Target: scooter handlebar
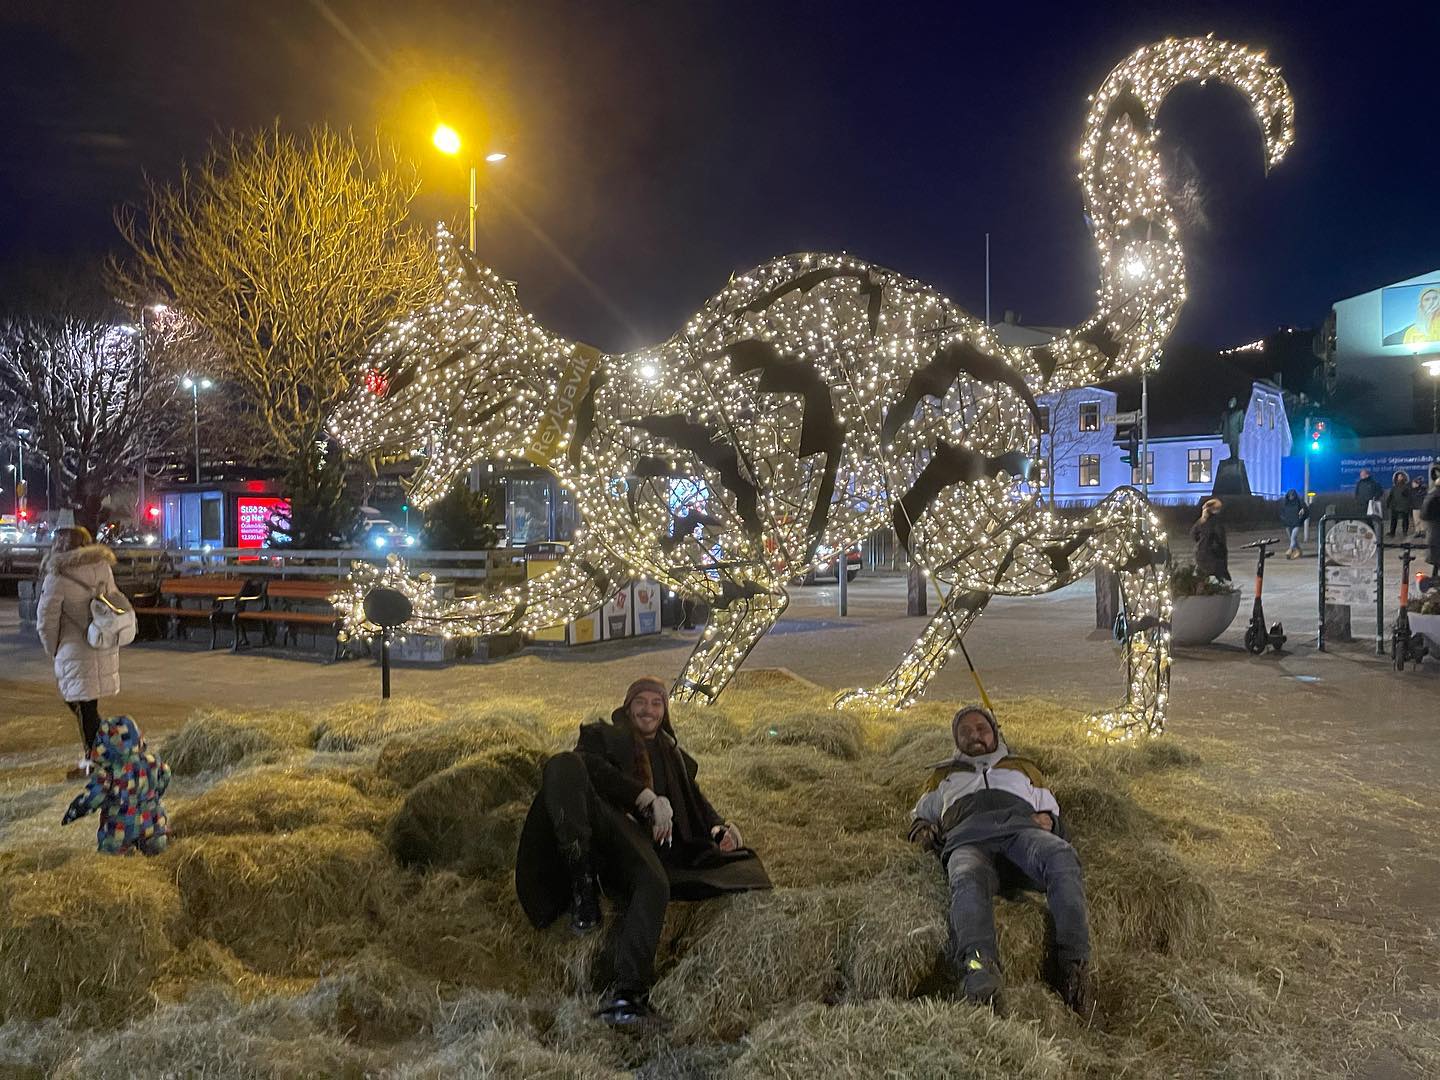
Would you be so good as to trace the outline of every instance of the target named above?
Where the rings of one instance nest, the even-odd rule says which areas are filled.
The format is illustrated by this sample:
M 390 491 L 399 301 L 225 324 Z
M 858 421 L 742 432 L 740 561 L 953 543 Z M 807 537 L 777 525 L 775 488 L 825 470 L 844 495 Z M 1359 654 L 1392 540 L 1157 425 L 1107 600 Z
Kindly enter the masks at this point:
M 1279 538 L 1273 537 L 1257 541 L 1244 545 L 1245 549 L 1254 549 L 1277 544 L 1280 542 Z

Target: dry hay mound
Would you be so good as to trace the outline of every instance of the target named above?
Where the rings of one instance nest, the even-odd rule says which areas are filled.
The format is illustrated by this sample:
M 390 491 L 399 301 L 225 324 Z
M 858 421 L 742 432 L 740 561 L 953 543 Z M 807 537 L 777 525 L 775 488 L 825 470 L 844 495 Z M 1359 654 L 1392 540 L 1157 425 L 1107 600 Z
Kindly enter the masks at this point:
M 195 713 L 176 734 L 165 741 L 160 754 L 177 776 L 186 776 L 234 766 L 244 761 L 251 764 L 277 761 L 312 745 L 313 722 L 304 714 L 292 710 L 268 712 L 257 716 L 216 709 L 208 709 Z
M 525 808 L 539 787 L 543 753 L 536 748 L 504 746 L 483 751 L 423 781 L 409 792 L 387 830 L 387 843 L 397 862 L 404 866 L 446 868 L 485 875 L 502 865 L 513 865 L 514 850 Z
M 783 704 L 772 703 L 755 708 L 747 740 L 758 745 L 781 746 L 808 746 L 843 761 L 855 761 L 861 756 L 862 738 L 859 720 L 853 713 L 842 713 L 831 710 L 786 708 Z
M 655 988 L 656 1005 L 673 1017 L 684 1036 L 733 1039 L 782 1008 L 798 1002 L 828 1003 L 885 996 L 907 997 L 934 972 L 946 939 L 944 887 L 933 861 L 912 854 L 865 880 L 844 886 L 781 889 L 738 896 L 727 903 L 710 905 L 720 912 Z
M 407 789 L 467 758 L 491 749 L 507 748 L 540 756 L 545 755 L 545 741 L 535 724 L 511 720 L 467 719 L 406 733 L 388 739 L 381 748 L 375 767 L 379 776 Z
M 380 744 L 397 734 L 441 726 L 448 718 L 446 711 L 433 704 L 413 698 L 396 698 L 388 701 L 356 700 L 336 705 L 324 711 L 314 726 L 314 746 L 320 752 L 345 752 Z
M 282 833 L 315 826 L 375 833 L 394 809 L 390 802 L 370 798 L 344 780 L 299 769 L 253 771 L 221 782 L 193 799 L 178 803 L 169 815 L 176 841 L 193 837 Z
M 37 1018 L 57 1015 L 64 1007 L 83 1002 L 87 1015 L 96 1022 L 110 1021 L 149 1009 L 149 984 L 175 950 L 172 942 L 180 927 L 181 904 L 175 887 L 156 866 L 94 853 L 75 856 L 59 866 L 19 873 L 4 880 L 0 897 L 0 1015 Z
M 349 956 L 373 936 L 375 924 L 396 886 L 396 871 L 378 839 L 356 829 L 314 826 L 291 833 L 212 836 L 177 847 L 175 878 L 184 912 L 199 933 L 228 948 L 245 963 L 265 973 L 284 975 L 314 973 L 329 958 Z
M 853 1080 L 868 1080 L 873 1077 L 949 1078 L 956 1080 L 1060 1080 L 1071 1075 L 1064 1050 L 1027 1023 L 998 1019 L 990 1010 L 953 1002 L 884 1000 L 829 1008 L 813 1004 L 792 1009 L 765 1022 L 747 1038 L 747 1049 L 724 1074 L 728 1080 Z

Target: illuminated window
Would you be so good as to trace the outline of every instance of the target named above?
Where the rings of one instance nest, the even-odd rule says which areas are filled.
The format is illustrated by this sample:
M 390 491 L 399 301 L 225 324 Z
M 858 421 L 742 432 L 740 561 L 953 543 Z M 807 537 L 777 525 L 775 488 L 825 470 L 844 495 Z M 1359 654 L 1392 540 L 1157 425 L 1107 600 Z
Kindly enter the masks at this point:
M 1145 454 L 1146 460 L 1145 476 L 1142 480 L 1139 464 L 1132 465 L 1131 485 L 1149 484 L 1154 485 L 1154 451 Z
M 1268 427 L 1273 430 L 1276 426 L 1277 420 L 1277 409 L 1275 403 L 1272 401 L 1267 404 Z
M 1212 450 L 1208 448 L 1193 448 L 1187 450 L 1187 470 L 1189 483 L 1208 483 L 1212 481 Z
M 1047 488 L 1049 485 L 1049 464 L 1047 460 L 1042 457 L 1034 462 L 1033 483 L 1040 488 Z
M 1091 432 L 1100 430 L 1100 402 L 1084 402 L 1079 405 L 1079 430 L 1083 432 Z
M 1100 486 L 1100 456 L 1093 454 L 1081 454 L 1079 458 L 1079 486 Z

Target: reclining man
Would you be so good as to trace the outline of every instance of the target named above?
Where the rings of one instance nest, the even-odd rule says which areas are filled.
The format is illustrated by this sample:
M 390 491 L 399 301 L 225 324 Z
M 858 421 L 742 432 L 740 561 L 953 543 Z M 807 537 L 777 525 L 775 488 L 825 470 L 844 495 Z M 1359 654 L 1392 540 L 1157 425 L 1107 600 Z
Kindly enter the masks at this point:
M 971 704 L 955 714 L 951 726 L 957 753 L 936 766 L 926 791 L 913 810 L 909 838 L 940 855 L 952 891 L 949 915 L 953 951 L 966 1000 L 993 1005 L 1002 987 L 992 901 L 1003 874 L 1045 891 L 1054 925 L 1055 951 L 1049 965 L 1053 985 L 1071 1009 L 1087 1017 L 1091 1008 L 1090 947 L 1086 903 L 1078 855 L 1066 839 L 1058 804 L 1033 762 L 1011 754 L 990 710 Z
M 696 784 L 697 764 L 678 744 L 669 714 L 666 686 L 656 678 L 636 679 L 610 721 L 581 724 L 576 750 L 554 756 L 545 765 L 541 787 L 524 825 L 517 855 L 516 883 L 520 903 L 536 928 L 545 928 L 569 907 L 574 933 L 589 934 L 601 925 L 600 888 L 620 907 L 602 956 L 613 965 L 614 978 L 601 1003 L 600 1018 L 615 1028 L 641 1028 L 659 1021 L 647 1002 L 667 901 L 704 899 L 721 893 L 770 888 L 769 878 L 755 853 L 744 846 L 739 829 L 716 812 Z

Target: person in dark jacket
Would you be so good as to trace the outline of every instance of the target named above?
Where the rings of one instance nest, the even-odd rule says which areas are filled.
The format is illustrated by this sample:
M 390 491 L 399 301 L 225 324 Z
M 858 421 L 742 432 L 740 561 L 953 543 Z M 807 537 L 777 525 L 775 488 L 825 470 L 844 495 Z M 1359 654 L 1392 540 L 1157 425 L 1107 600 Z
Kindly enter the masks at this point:
M 1379 516 L 1379 505 L 1383 497 L 1384 490 L 1379 482 L 1372 475 L 1369 469 L 1361 469 L 1354 492 L 1355 496 L 1365 508 L 1365 512 L 1372 516 Z
M 1002 988 L 992 901 L 1003 876 L 1045 890 L 1054 926 L 1055 953 L 1049 965 L 1054 986 L 1071 1008 L 1088 1018 L 1093 998 L 1087 909 L 1079 858 L 1066 838 L 1060 807 L 1034 763 L 1010 752 L 991 711 L 974 704 L 957 711 L 951 723 L 957 753 L 935 767 L 926 790 L 913 810 L 909 838 L 939 855 L 951 887 L 949 918 L 952 948 L 967 1001 L 994 1003 Z
M 1431 485 L 1422 505 L 1421 512 L 1421 520 L 1425 527 L 1427 539 L 1427 557 L 1431 565 L 1431 576 L 1440 576 L 1440 466 L 1432 466 L 1430 472 Z
M 1309 509 L 1296 490 L 1291 488 L 1286 494 L 1280 508 L 1280 520 L 1282 525 L 1288 532 L 1289 542 L 1286 557 L 1290 559 L 1301 558 L 1300 538 L 1303 526 L 1309 515 Z
M 1199 520 L 1192 528 L 1192 537 L 1196 543 L 1195 564 L 1198 571 L 1207 577 L 1214 577 L 1222 581 L 1231 580 L 1228 564 L 1228 545 L 1225 527 L 1218 519 L 1223 509 L 1223 501 L 1217 498 L 1210 498 L 1203 503 Z
M 737 826 L 715 811 L 696 782 L 698 765 L 679 745 L 669 716 L 667 687 L 656 678 L 636 679 L 609 721 L 581 724 L 575 751 L 555 755 L 544 766 L 542 785 L 524 824 L 517 854 L 516 883 L 520 904 L 535 927 L 544 929 L 569 907 L 572 931 L 582 935 L 597 930 L 602 920 L 599 899 L 601 888 L 620 910 L 602 954 L 614 971 L 599 1010 L 600 1019 L 617 1028 L 641 1028 L 659 1021 L 648 1002 L 656 953 L 668 900 L 701 900 L 725 893 L 772 887 L 761 861 L 745 844 Z
M 1396 471 L 1393 475 L 1391 488 L 1386 492 L 1384 504 L 1389 516 L 1389 535 L 1392 539 L 1396 534 L 1397 524 L 1400 528 L 1402 537 L 1409 536 L 1411 513 L 1411 488 L 1409 475 L 1403 471 Z
M 1425 535 L 1422 518 L 1422 510 L 1427 492 L 1426 478 L 1422 472 L 1418 472 L 1411 481 L 1410 501 L 1412 517 L 1412 535 L 1415 540 L 1424 539 Z

